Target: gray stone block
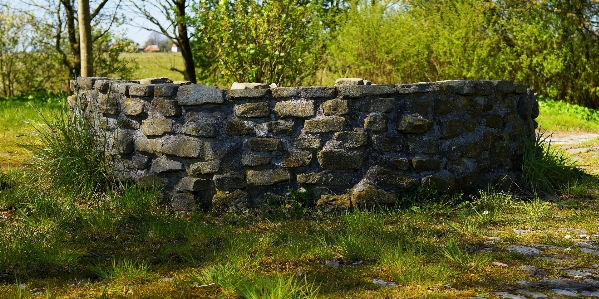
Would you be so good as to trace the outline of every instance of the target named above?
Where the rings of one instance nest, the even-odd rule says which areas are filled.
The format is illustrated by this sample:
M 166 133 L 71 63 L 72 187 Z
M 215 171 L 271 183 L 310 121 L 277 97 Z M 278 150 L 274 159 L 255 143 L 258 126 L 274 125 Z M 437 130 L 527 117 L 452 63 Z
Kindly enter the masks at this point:
M 433 122 L 430 120 L 423 117 L 419 114 L 411 114 L 409 115 L 404 115 L 398 123 L 397 128 L 398 131 L 404 133 L 423 133 L 429 131 L 433 126 Z
M 339 115 L 343 115 L 348 113 L 349 112 L 347 100 L 333 99 L 331 100 L 325 101 L 322 105 L 323 111 L 325 116 Z
M 154 94 L 154 85 L 146 84 L 137 84 L 133 85 L 129 85 L 129 95 L 131 96 L 135 96 L 152 97 Z
M 304 122 L 304 131 L 312 133 L 327 133 L 334 132 L 343 131 L 345 127 L 345 118 L 338 116 L 331 116 L 327 117 L 320 117 L 309 119 Z
M 324 170 L 326 171 L 307 173 L 301 173 L 297 175 L 297 182 L 301 184 L 310 184 L 330 186 L 345 186 L 351 183 L 352 179 L 355 175 L 355 171 L 329 170 Z
M 235 115 L 238 117 L 257 118 L 270 117 L 270 110 L 269 106 L 267 102 L 251 102 L 253 103 L 248 103 L 237 105 L 235 105 L 234 109 Z
M 364 129 L 373 132 L 380 133 L 387 132 L 388 128 L 387 126 L 388 124 L 388 117 L 383 114 L 379 113 L 372 113 L 368 115 L 367 116 L 364 121 Z
M 152 105 L 156 111 L 157 112 L 164 116 L 171 117 L 173 117 L 180 116 L 182 111 L 176 100 L 170 100 L 167 98 L 154 98 L 152 101 Z
M 169 119 L 157 119 L 151 118 L 153 119 L 147 119 L 142 121 L 141 130 L 144 135 L 149 136 L 161 136 L 167 133 L 171 133 L 173 129 L 173 121 Z
M 193 84 L 187 85 L 180 86 L 177 92 L 177 99 L 180 105 L 192 105 L 215 104 L 220 104 L 224 102 L 224 94 L 222 90 L 216 87 L 211 86 L 207 86 L 199 84 Z
M 281 139 L 275 138 L 260 138 L 252 137 L 247 139 L 247 144 L 248 148 L 252 151 L 262 152 L 269 151 L 280 151 L 283 149 Z
M 189 168 L 188 173 L 195 176 L 203 174 L 207 174 L 216 173 L 219 171 L 220 167 L 220 161 L 208 161 L 204 162 L 200 162 L 191 164 Z
M 284 118 L 288 117 L 307 118 L 311 117 L 315 115 L 314 106 L 314 100 L 291 100 L 289 101 L 277 102 L 275 106 L 275 112 L 279 117 Z
M 246 98 L 258 98 L 265 97 L 266 95 L 269 91 L 269 89 L 232 89 L 228 91 L 228 94 L 231 99 Z
M 165 154 L 171 155 L 179 157 L 192 158 L 204 158 L 204 141 L 195 138 L 179 135 L 163 140 L 162 152 Z
M 357 98 L 365 96 L 378 95 L 390 95 L 398 93 L 395 85 L 344 85 L 337 87 L 338 93 L 341 97 L 348 98 Z
M 183 170 L 184 168 L 181 162 L 171 160 L 164 156 L 160 156 L 152 161 L 151 171 L 155 173 L 159 173 L 175 171 Z
M 278 183 L 287 182 L 290 180 L 290 174 L 287 170 L 283 169 L 268 169 L 264 170 L 248 170 L 246 174 L 247 180 L 247 184 L 251 186 L 262 186 L 273 185 Z
M 172 97 L 176 96 L 179 86 L 178 84 L 159 84 L 155 86 L 154 91 L 154 97 Z
M 126 98 L 122 105 L 122 111 L 124 115 L 133 116 L 137 116 L 141 115 L 144 111 L 144 105 L 145 101 L 142 100 L 137 98 Z
M 312 153 L 308 151 L 289 151 L 285 156 L 283 160 L 283 166 L 286 167 L 290 168 L 299 167 L 309 166 L 312 159 Z
M 245 174 L 241 173 L 227 173 L 225 174 L 213 175 L 213 180 L 215 185 L 218 190 L 227 191 L 234 189 L 238 189 L 243 188 L 247 186 Z
M 331 170 L 357 169 L 361 169 L 364 160 L 364 156 L 365 152 L 362 150 L 353 150 L 337 149 L 331 148 L 329 149 L 324 149 L 318 152 L 318 160 L 320 165 L 322 169 Z

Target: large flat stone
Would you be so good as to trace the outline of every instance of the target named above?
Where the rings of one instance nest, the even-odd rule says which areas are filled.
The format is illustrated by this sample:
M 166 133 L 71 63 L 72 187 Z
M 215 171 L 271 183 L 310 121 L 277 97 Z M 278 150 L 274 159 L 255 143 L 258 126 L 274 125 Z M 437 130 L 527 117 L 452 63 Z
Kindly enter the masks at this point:
M 207 86 L 199 84 L 193 84 L 189 85 L 184 85 L 179 87 L 177 93 L 177 98 L 179 105 L 192 105 L 215 104 L 219 104 L 224 102 L 224 92 L 220 89 L 216 87 L 211 86 Z
M 290 174 L 287 170 L 283 169 L 268 169 L 264 170 L 248 170 L 246 174 L 247 180 L 247 184 L 251 186 L 260 186 L 273 185 L 278 183 L 287 182 L 290 180 Z
M 314 104 L 314 100 L 292 100 L 288 101 L 277 102 L 274 109 L 276 114 L 281 118 L 292 117 L 303 118 L 307 118 L 311 117 L 315 115 Z
M 180 135 L 163 141 L 162 152 L 165 154 L 172 155 L 180 157 L 193 158 L 198 158 L 203 157 L 204 151 L 204 141 L 194 138 Z
M 361 169 L 362 167 L 365 152 L 362 150 L 350 150 L 330 148 L 331 149 L 324 149 L 318 153 L 318 160 L 322 169 L 336 170 L 353 169 Z

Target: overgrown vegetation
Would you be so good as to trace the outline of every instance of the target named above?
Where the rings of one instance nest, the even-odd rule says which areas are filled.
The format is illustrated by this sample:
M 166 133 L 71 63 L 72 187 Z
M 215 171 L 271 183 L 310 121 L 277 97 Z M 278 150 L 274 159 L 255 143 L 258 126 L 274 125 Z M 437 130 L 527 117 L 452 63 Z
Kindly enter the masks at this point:
M 557 101 L 545 98 L 538 99 L 540 111 L 539 117 L 535 120 L 539 123 L 539 129 L 555 132 L 557 131 L 566 132 L 599 132 L 599 110 L 592 109 L 574 104 L 570 104 L 563 101 Z
M 344 294 L 353 298 L 384 297 L 463 297 L 478 296 L 512 285 L 523 278 L 518 264 L 524 263 L 544 267 L 544 261 L 507 253 L 507 246 L 513 244 L 547 243 L 571 248 L 573 241 L 564 237 L 560 229 L 565 227 L 594 232 L 599 218 L 598 191 L 569 173 L 572 165 L 556 150 L 539 141 L 531 145 L 536 169 L 559 167 L 560 176 L 579 186 L 559 181 L 555 185 L 549 176 L 540 173 L 534 182 L 545 181 L 550 187 L 534 186 L 529 189 L 540 195 L 548 190 L 568 195 L 570 199 L 549 201 L 532 193 L 520 198 L 518 193 L 480 192 L 464 199 L 461 195 L 440 197 L 434 192 L 423 188 L 414 194 L 403 194 L 400 206 L 326 214 L 306 207 L 306 193 L 301 190 L 290 190 L 287 200 L 264 211 L 240 210 L 223 215 L 206 213 L 172 214 L 164 204 L 159 191 L 122 184 L 117 188 L 104 188 L 103 177 L 97 178 L 76 166 L 72 171 L 54 163 L 80 159 L 87 167 L 103 161 L 86 157 L 73 142 L 93 137 L 82 132 L 88 124 L 76 114 L 47 113 L 49 104 L 38 99 L 21 106 L 30 117 L 40 110 L 46 120 L 36 126 L 43 134 L 33 153 L 41 156 L 32 166 L 0 169 L 0 296 L 21 298 L 42 294 L 48 297 L 119 297 L 128 296 L 150 298 L 187 297 L 262 298 L 338 298 Z M 14 99 L 10 103 L 0 100 L 4 108 L 24 103 Z M 513 228 L 535 231 L 528 235 L 514 234 Z M 82 188 L 63 188 L 69 182 L 78 182 Z M 584 253 L 575 250 L 568 253 L 584 260 Z M 486 250 L 490 236 L 496 238 L 490 250 Z M 508 264 L 508 268 L 493 266 L 492 261 Z M 3 114 L 2 123 L 13 119 Z M 16 127 L 10 134 L 20 134 Z

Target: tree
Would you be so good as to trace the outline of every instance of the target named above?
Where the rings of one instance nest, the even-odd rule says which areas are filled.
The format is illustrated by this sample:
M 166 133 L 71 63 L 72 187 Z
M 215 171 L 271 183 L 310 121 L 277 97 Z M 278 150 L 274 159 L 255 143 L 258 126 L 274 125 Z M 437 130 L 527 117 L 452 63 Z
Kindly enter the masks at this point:
M 81 50 L 80 54 L 81 58 L 81 76 L 88 77 L 93 76 L 93 65 L 92 46 L 91 23 L 90 24 L 91 18 L 89 8 L 89 0 L 78 0 L 78 20 L 80 32 L 80 44 Z
M 163 1 L 157 0 L 151 1 L 139 0 L 131 0 L 131 7 L 132 11 L 143 17 L 158 28 L 159 32 L 170 39 L 171 41 L 179 46 L 184 62 L 184 69 L 182 70 L 172 67 L 171 70 L 176 71 L 184 75 L 185 80 L 196 83 L 196 76 L 194 63 L 194 59 L 190 42 L 190 33 L 188 27 L 189 16 L 187 11 L 190 4 L 185 0 L 171 0 Z M 162 24 L 155 16 L 156 12 L 162 14 L 167 20 L 168 24 Z M 149 31 L 156 31 L 155 29 L 141 25 L 137 25 Z
M 61 83 L 59 78 L 63 69 L 53 53 L 45 50 L 37 33 L 41 31 L 39 26 L 40 22 L 33 15 L 16 10 L 5 4 L 0 11 L 0 97 L 7 97 L 56 90 L 55 86 Z
M 25 4 L 33 6 L 44 13 L 43 19 L 43 33 L 49 37 L 44 42 L 60 55 L 62 64 L 69 70 L 69 77 L 73 78 L 81 75 L 81 61 L 82 61 L 79 29 L 78 10 L 79 3 L 75 0 L 23 0 Z M 114 25 L 122 22 L 123 18 L 119 13 L 122 0 L 102 0 L 90 2 L 89 0 L 85 0 L 90 6 L 89 20 L 91 31 L 91 44 L 95 43 L 105 35 L 109 35 Z
M 294 85 L 315 79 L 315 75 L 322 61 L 326 42 L 325 36 L 335 30 L 333 20 L 325 12 L 332 12 L 324 1 L 288 0 L 232 0 L 228 1 L 206 0 L 200 2 L 194 9 L 195 19 L 193 20 L 196 30 L 193 42 L 195 59 L 202 79 L 223 85 L 227 85 L 234 81 L 261 82 L 276 83 L 282 85 Z

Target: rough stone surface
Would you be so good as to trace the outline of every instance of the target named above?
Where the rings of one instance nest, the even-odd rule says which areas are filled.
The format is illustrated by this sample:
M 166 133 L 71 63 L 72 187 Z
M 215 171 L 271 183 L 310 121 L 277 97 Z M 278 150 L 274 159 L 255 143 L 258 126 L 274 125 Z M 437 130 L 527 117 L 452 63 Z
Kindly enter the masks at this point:
M 194 84 L 190 85 L 186 85 L 180 86 L 177 92 L 177 98 L 179 105 L 192 105 L 215 104 L 219 104 L 224 102 L 224 96 L 223 91 L 216 87 L 209 86 L 205 86 L 200 84 Z
M 299 186 L 308 189 L 309 202 L 325 209 L 342 209 L 356 205 L 393 202 L 392 195 L 420 186 L 437 188 L 439 192 L 471 192 L 504 182 L 505 188 L 521 175 L 524 140 L 534 135 L 538 106 L 533 90 L 508 81 L 475 81 L 461 80 L 395 85 L 372 85 L 367 79 L 341 79 L 335 87 L 281 87 L 244 83 L 229 91 L 188 82 L 175 84 L 165 78 L 137 81 L 127 81 L 102 78 L 79 78 L 76 82 L 80 92 L 76 98 L 72 96 L 70 105 L 81 105 L 92 115 L 97 116 L 97 129 L 108 138 L 107 156 L 115 167 L 116 175 L 143 183 L 151 178 L 160 183 L 171 195 L 173 207 L 184 201 L 190 204 L 185 209 L 195 209 L 200 201 L 203 208 L 216 207 L 214 200 L 223 203 L 222 211 L 266 204 L 273 198 L 285 198 L 286 192 Z M 598 249 L 583 247 L 591 256 Z
M 179 182 L 175 188 L 176 190 L 187 191 L 199 191 L 208 189 L 210 185 L 210 183 L 208 179 L 203 178 L 183 177 Z
M 281 139 L 275 138 L 262 138 L 252 137 L 247 140 L 247 144 L 248 148 L 252 151 L 262 152 L 269 151 L 280 151 L 283 149 Z
M 186 122 L 181 129 L 181 133 L 186 135 L 202 137 L 212 138 L 217 136 L 217 130 L 216 126 L 212 120 L 206 119 L 199 119 L 187 122 Z
M 226 134 L 232 136 L 237 136 L 248 135 L 252 133 L 253 131 L 254 130 L 243 121 L 239 120 L 232 120 L 227 122 L 226 121 L 225 128 Z
M 397 130 L 403 133 L 423 133 L 430 130 L 433 126 L 433 122 L 425 118 L 418 114 L 409 114 L 411 115 L 406 115 L 402 117 L 400 122 L 398 123 Z
M 344 130 L 345 124 L 345 118 L 337 116 L 331 116 L 329 117 L 322 117 L 306 120 L 304 124 L 304 128 L 306 132 L 317 133 L 324 133 L 340 131 Z
M 284 169 L 268 169 L 266 170 L 248 170 L 246 175 L 247 177 L 247 181 L 248 185 L 253 186 L 258 186 L 273 185 L 278 183 L 287 182 L 289 181 L 291 177 L 289 172 Z
M 349 169 L 361 169 L 364 158 L 364 151 L 358 150 L 352 150 L 336 149 L 332 148 L 330 149 L 324 149 L 318 153 L 318 160 L 322 169 L 338 170 Z
M 325 102 L 322 104 L 324 115 L 328 116 L 335 115 L 343 115 L 348 113 L 349 112 L 348 105 L 346 100 L 333 99 Z
M 441 162 L 440 160 L 432 158 L 426 158 L 416 157 L 412 159 L 412 166 L 414 170 L 414 171 L 419 172 L 437 170 L 439 169 Z
M 234 108 L 235 115 L 238 117 L 259 118 L 264 117 L 268 117 L 270 114 L 270 110 L 267 102 L 258 102 L 256 103 L 249 103 L 237 105 Z
M 300 167 L 309 166 L 311 161 L 312 161 L 312 153 L 308 151 L 291 151 L 290 153 L 289 151 L 283 161 L 283 166 L 291 168 L 296 167 Z
M 385 132 L 389 129 L 387 127 L 388 121 L 388 117 L 383 114 L 377 113 L 372 113 L 367 116 L 364 121 L 364 129 L 377 133 L 380 133 Z
M 297 174 L 297 182 L 301 184 L 312 184 L 330 186 L 341 186 L 348 185 L 351 181 L 352 171 L 327 170 L 321 172 L 307 173 Z
M 138 116 L 142 114 L 143 113 L 144 101 L 137 98 L 127 98 L 123 103 L 122 110 L 123 114 L 130 116 Z
M 170 117 L 175 116 L 180 116 L 182 111 L 177 101 L 160 98 L 154 98 L 153 102 L 152 100 L 152 105 L 156 111 L 164 116 Z
M 274 110 L 277 115 L 282 118 L 291 117 L 303 118 L 307 118 L 311 117 L 315 115 L 314 106 L 314 100 L 293 100 L 287 101 L 277 102 Z
M 351 201 L 353 206 L 360 207 L 370 207 L 381 204 L 394 204 L 397 200 L 397 194 L 379 189 L 371 185 L 365 184 L 367 185 L 359 185 L 355 187 L 351 190 Z
M 293 134 L 293 130 L 294 122 L 290 120 L 288 121 L 280 120 L 276 120 L 278 121 L 274 121 L 268 122 L 268 130 L 275 134 L 280 134 L 289 135 Z
M 218 172 L 220 167 L 220 161 L 209 161 L 205 162 L 198 162 L 190 165 L 189 170 L 189 174 L 192 175 L 209 174 Z
M 436 174 L 425 176 L 422 180 L 422 186 L 429 188 L 434 188 L 440 193 L 449 193 L 454 191 L 455 185 L 455 176 L 448 172 L 441 172 Z
M 327 212 L 343 210 L 348 210 L 351 206 L 351 200 L 348 194 L 341 195 L 321 195 L 317 202 L 316 201 L 316 206 L 321 210 Z
M 250 199 L 248 193 L 241 190 L 235 190 L 232 192 L 228 192 L 218 191 L 212 198 L 212 208 L 217 211 L 223 212 L 227 211 L 243 209 L 249 208 L 251 206 Z
M 152 163 L 151 171 L 155 173 L 169 172 L 174 171 L 182 170 L 184 168 L 183 167 L 182 163 L 177 161 L 171 160 L 164 156 L 159 156 L 161 157 L 156 158 Z
M 180 157 L 194 158 L 198 158 L 203 156 L 204 152 L 204 142 L 200 140 L 193 138 L 185 136 L 176 136 L 163 143 L 162 150 L 164 154 L 172 155 Z
M 227 173 L 225 174 L 213 175 L 213 180 L 215 185 L 218 190 L 226 191 L 234 189 L 238 189 L 243 188 L 247 185 L 245 176 L 241 173 Z
M 242 156 L 242 160 L 241 161 L 243 166 L 258 166 L 262 165 L 269 164 L 271 160 L 270 156 L 252 153 L 248 153 L 244 153 Z
M 372 166 L 367 172 L 364 177 L 364 181 L 375 186 L 380 188 L 402 190 L 408 190 L 416 186 L 417 182 L 415 178 L 404 175 L 391 170 L 386 169 L 380 166 Z
M 173 121 L 169 119 L 147 119 L 142 121 L 141 130 L 144 135 L 149 136 L 159 136 L 172 132 L 173 128 Z

